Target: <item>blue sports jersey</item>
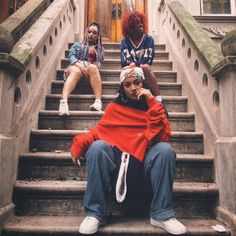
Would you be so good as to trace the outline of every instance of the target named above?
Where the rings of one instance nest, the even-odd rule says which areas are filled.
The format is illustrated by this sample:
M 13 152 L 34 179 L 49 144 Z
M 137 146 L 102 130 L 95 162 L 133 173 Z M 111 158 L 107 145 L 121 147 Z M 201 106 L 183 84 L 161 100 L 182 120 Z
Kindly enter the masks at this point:
M 154 41 L 152 36 L 145 34 L 143 38 L 138 46 L 135 46 L 132 42 L 129 37 L 124 38 L 121 42 L 121 50 L 120 54 L 121 60 L 121 64 L 122 68 L 131 64 L 131 63 L 135 63 L 136 66 L 140 66 L 142 64 L 147 64 L 151 65 L 152 64 L 155 52 L 154 51 Z

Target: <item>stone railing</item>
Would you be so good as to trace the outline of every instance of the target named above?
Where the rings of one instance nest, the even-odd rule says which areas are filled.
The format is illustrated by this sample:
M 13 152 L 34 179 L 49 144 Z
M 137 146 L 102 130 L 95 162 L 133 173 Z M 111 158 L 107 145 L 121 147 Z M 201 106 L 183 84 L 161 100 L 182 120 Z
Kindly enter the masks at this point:
M 219 187 L 219 206 L 216 212 L 217 216 L 230 224 L 235 230 L 236 216 L 236 184 L 235 186 L 236 174 L 235 170 L 236 162 L 236 104 L 235 100 L 236 88 L 236 57 L 233 55 L 225 57 L 220 48 L 213 40 L 209 38 L 202 28 L 177 0 L 162 1 L 157 11 L 156 17 L 159 21 L 158 32 L 158 39 L 160 43 L 165 43 L 171 54 L 174 64 L 174 68 L 178 73 L 178 80 L 182 85 L 183 95 L 188 96 L 188 109 L 196 113 L 196 129 L 204 131 L 204 141 L 205 153 L 215 157 L 215 171 L 216 181 Z
M 14 46 L 11 51 L 0 52 L 0 176 L 0 226 L 13 211 L 14 207 L 12 203 L 12 192 L 17 173 L 18 156 L 28 151 L 30 132 L 32 128 L 37 128 L 38 112 L 40 109 L 44 109 L 45 103 L 45 96 L 49 93 L 51 82 L 55 77 L 58 66 L 59 60 L 64 54 L 64 50 L 68 47 L 68 43 L 74 41 L 74 24 L 77 20 L 78 15 L 73 0 L 55 0 L 48 7 L 28 30 L 23 35 L 16 43 L 14 40 Z M 12 32 L 12 29 L 5 27 L 6 32 Z M 24 5 L 20 10 L 24 12 Z
M 219 110 L 219 100 L 218 81 L 211 75 L 210 70 L 224 57 L 220 49 L 205 33 L 202 28 L 178 1 L 170 1 L 169 3 L 164 5 L 160 10 L 159 41 L 165 43 L 172 53 L 174 64 L 174 68 L 178 73 L 178 80 L 181 80 L 183 92 L 183 94 L 189 96 L 189 110 L 197 111 L 198 115 L 196 122 L 196 128 L 199 130 L 203 130 L 206 132 L 205 145 L 205 149 L 206 153 L 213 153 L 215 140 L 218 138 Z
M 236 96 L 235 98 L 236 90 L 236 30 L 234 29 L 225 36 L 222 41 L 221 48 L 225 58 L 218 63 L 211 69 L 211 73 L 219 83 L 220 111 L 219 113 L 220 117 L 219 130 L 220 136 L 217 140 L 215 146 L 215 165 L 217 182 L 220 188 L 219 205 L 217 209 L 218 217 L 230 224 L 233 231 L 232 235 L 236 235 L 236 173 L 235 169 L 236 165 Z
M 47 0 L 32 0 L 25 3 L 24 7 L 23 7 L 19 9 L 13 14 L 9 17 L 1 24 L 0 25 L 0 52 L 7 52 L 9 53 L 12 49 L 14 45 L 21 37 L 30 27 L 40 16 L 46 9 L 50 4 L 53 1 Z

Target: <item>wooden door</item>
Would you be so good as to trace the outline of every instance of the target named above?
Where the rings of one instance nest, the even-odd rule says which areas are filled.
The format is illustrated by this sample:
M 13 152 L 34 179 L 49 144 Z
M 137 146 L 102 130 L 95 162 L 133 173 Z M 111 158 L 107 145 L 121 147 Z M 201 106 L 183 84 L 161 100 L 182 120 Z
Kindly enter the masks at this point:
M 93 21 L 98 21 L 101 25 L 101 30 L 103 42 L 120 42 L 122 35 L 121 24 L 121 20 L 125 13 L 130 10 L 135 10 L 133 9 L 143 12 L 145 12 L 146 5 L 144 4 L 145 0 L 87 0 L 87 8 L 88 12 L 87 19 L 87 25 Z

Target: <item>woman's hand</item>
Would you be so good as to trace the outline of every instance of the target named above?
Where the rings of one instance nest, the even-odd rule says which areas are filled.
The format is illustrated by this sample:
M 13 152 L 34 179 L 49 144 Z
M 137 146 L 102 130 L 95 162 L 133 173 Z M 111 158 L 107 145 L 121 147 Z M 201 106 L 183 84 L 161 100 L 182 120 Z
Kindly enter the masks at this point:
M 86 75 L 86 71 L 85 67 L 78 62 L 77 61 L 74 65 L 79 68 L 82 74 L 85 75 Z
M 151 68 L 149 64 L 142 64 L 139 66 L 143 69 L 144 73 L 146 72 L 150 72 Z
M 77 164 L 77 159 L 80 158 L 76 156 L 71 153 L 71 158 L 74 164 Z
M 80 157 L 76 156 L 71 153 L 72 162 L 78 166 L 79 168 L 81 165 L 81 164 L 80 160 L 83 159 L 84 159 L 84 157 Z
M 99 70 L 101 66 L 101 64 L 102 63 L 98 62 L 93 63 L 96 65 Z
M 153 96 L 150 90 L 149 89 L 141 88 L 140 88 L 137 93 L 137 99 L 139 100 L 141 96 L 143 96 L 147 99 L 151 99 Z

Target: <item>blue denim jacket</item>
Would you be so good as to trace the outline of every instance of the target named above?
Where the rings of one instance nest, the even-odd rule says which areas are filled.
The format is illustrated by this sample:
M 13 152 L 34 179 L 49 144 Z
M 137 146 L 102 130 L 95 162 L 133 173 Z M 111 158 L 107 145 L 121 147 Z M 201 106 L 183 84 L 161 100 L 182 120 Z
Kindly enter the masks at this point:
M 77 42 L 73 44 L 70 50 L 69 57 L 69 65 L 74 65 L 76 61 L 82 60 L 89 61 L 89 54 L 88 45 L 85 45 L 83 51 L 80 51 L 81 45 L 81 43 L 79 42 Z M 100 55 L 98 51 L 99 50 L 97 44 L 95 47 L 96 61 L 101 63 L 104 59 L 104 48 L 102 48 Z

